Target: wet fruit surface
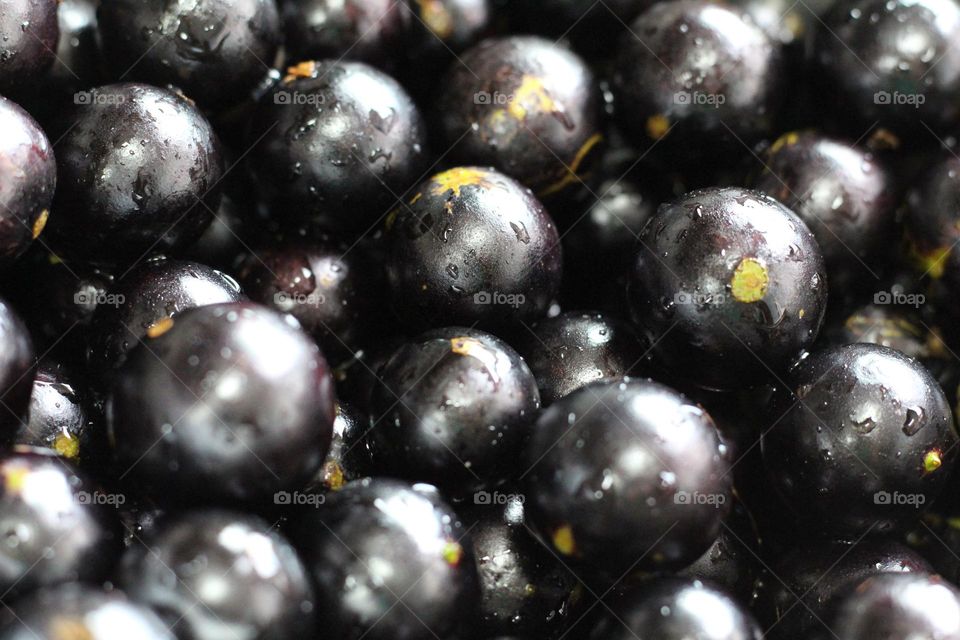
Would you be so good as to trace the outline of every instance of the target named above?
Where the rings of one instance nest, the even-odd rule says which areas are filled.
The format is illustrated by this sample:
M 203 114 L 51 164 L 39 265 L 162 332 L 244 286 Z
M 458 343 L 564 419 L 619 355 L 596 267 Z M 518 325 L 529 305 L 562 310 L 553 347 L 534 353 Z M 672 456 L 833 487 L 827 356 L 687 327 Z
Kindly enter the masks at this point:
M 5 91 L 22 86 L 29 80 L 50 67 L 54 61 L 58 35 L 57 8 L 58 4 L 56 0 L 11 0 L 0 5 L 0 90 Z
M 18 418 L 22 417 L 26 412 L 30 396 L 33 377 L 32 365 L 35 354 L 32 342 L 27 327 L 13 309 L 4 300 L 0 299 L 0 399 L 6 409 L 0 419 L 0 424 L 16 425 Z
M 819 247 L 808 227 L 791 211 L 773 199 L 749 190 L 726 188 L 692 192 L 658 209 L 640 236 L 629 291 L 632 315 L 654 345 L 653 354 L 660 365 L 708 388 L 730 388 L 748 386 L 783 370 L 816 338 L 826 307 L 826 274 Z
M 493 170 L 474 167 L 457 167 L 437 174 L 419 186 L 406 204 L 400 206 L 388 221 L 390 254 L 386 266 L 394 307 L 401 319 L 414 326 L 437 326 L 439 322 L 494 327 L 530 320 L 543 315 L 559 287 L 561 271 L 561 249 L 556 228 L 548 213 L 532 193 L 507 176 Z

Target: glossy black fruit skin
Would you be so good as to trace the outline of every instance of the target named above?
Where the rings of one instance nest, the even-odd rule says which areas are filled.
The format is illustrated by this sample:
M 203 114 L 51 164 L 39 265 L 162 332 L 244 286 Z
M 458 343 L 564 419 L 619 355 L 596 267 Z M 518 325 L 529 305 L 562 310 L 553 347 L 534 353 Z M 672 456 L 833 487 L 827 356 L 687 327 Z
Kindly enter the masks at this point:
M 78 373 L 62 363 L 47 359 L 41 361 L 37 367 L 31 396 L 27 422 L 22 424 L 12 439 L 16 444 L 48 449 L 73 462 L 85 461 L 102 452 L 104 436 L 98 424 L 92 424 L 95 419 L 95 412 L 90 394 Z
M 729 156 L 746 152 L 744 146 L 771 132 L 778 107 L 783 97 L 783 62 L 780 50 L 762 29 L 744 17 L 742 10 L 703 0 L 681 0 L 655 4 L 636 18 L 622 38 L 613 77 L 619 121 L 637 146 L 650 149 L 656 142 L 656 154 L 684 162 L 729 161 Z
M 250 144 L 257 143 L 247 159 L 261 196 L 274 216 L 321 218 L 339 227 L 365 231 L 375 224 L 420 177 L 425 165 L 425 127 L 417 108 L 402 87 L 388 75 L 365 64 L 354 62 L 319 61 L 302 63 L 290 69 L 283 82 L 261 100 L 251 126 Z
M 92 322 L 87 352 L 88 361 L 95 370 L 108 372 L 122 365 L 130 351 L 184 310 L 211 304 L 238 302 L 245 299 L 237 282 L 228 275 L 199 263 L 154 257 L 123 275 L 122 279 L 105 293 L 97 307 Z
M 49 231 L 56 246 L 69 256 L 80 257 L 88 261 L 119 263 L 134 261 L 149 253 L 158 253 L 191 243 L 208 225 L 220 199 L 217 186 L 224 172 L 218 137 L 200 111 L 185 98 L 168 90 L 142 84 L 122 83 L 92 89 L 64 118 L 75 124 L 57 145 L 58 187 Z
M 16 617 L 0 631 L 0 637 L 4 640 L 40 640 L 72 636 L 88 640 L 178 640 L 173 632 L 156 613 L 144 605 L 132 602 L 118 590 L 104 591 L 96 587 L 78 584 L 67 584 L 61 586 L 39 590 L 9 604 Z
M 336 406 L 336 417 L 333 424 L 333 433 L 331 445 L 323 464 L 304 491 L 312 493 L 324 493 L 340 490 L 347 483 L 361 478 L 370 473 L 372 465 L 367 444 L 362 440 L 369 429 L 369 417 L 358 408 L 339 400 Z
M 578 580 L 533 534 L 525 522 L 523 496 L 502 490 L 492 494 L 481 494 L 462 513 L 470 532 L 474 555 L 477 559 L 480 596 L 480 637 L 486 638 L 506 634 L 520 634 L 553 639 L 563 633 L 576 614 L 572 612 L 580 596 Z
M 929 279 L 942 284 L 948 290 L 943 296 L 951 303 L 946 306 L 952 307 L 952 292 L 960 283 L 960 253 L 955 245 L 960 238 L 960 214 L 957 207 L 960 202 L 960 160 L 946 154 L 925 172 L 919 184 L 908 192 L 903 226 L 907 256 L 918 278 Z
M 892 176 L 881 162 L 869 152 L 859 149 L 847 142 L 810 131 L 786 133 L 774 142 L 764 158 L 764 169 L 753 184 L 756 189 L 776 198 L 803 219 L 815 236 L 823 254 L 832 291 L 842 292 L 861 286 L 863 282 L 873 283 L 886 262 L 882 254 L 894 241 L 894 210 L 899 200 Z
M 105 59 L 115 74 L 161 86 L 174 85 L 205 108 L 221 108 L 236 104 L 249 95 L 273 63 L 282 37 L 278 10 L 274 0 L 206 0 L 200 4 L 184 0 L 166 1 L 117 0 L 101 4 L 98 13 Z
M 83 475 L 52 453 L 19 448 L 0 456 L 0 477 L 3 483 L 0 498 L 0 524 L 9 543 L 0 552 L 0 584 L 4 590 L 25 593 L 38 587 L 77 581 L 93 582 L 104 579 L 113 565 L 121 546 L 119 521 L 113 508 L 98 498 L 109 497 Z
M 425 640 L 447 636 L 459 624 L 470 625 L 469 609 L 476 600 L 476 566 L 465 527 L 432 486 L 421 484 L 411 486 L 395 480 L 377 479 L 356 481 L 330 496 L 320 508 L 305 508 L 297 525 L 294 539 L 314 579 L 318 615 L 330 637 L 345 640 Z
M 25 251 L 30 244 L 42 231 L 47 221 L 56 185 L 57 173 L 53 149 L 45 133 L 31 116 L 14 102 L 0 96 L 0 129 L 5 133 L 0 140 L 0 252 L 0 269 L 6 268 Z
M 955 1 L 913 0 L 856 0 L 836 4 L 819 33 L 816 49 L 820 72 L 837 110 L 854 118 L 857 126 L 865 128 L 877 123 L 903 135 L 902 139 L 905 144 L 931 146 L 939 142 L 920 122 L 937 131 L 960 121 L 960 111 L 955 98 L 960 86 L 960 53 L 951 46 L 960 36 L 960 5 Z M 907 40 L 914 46 L 903 46 Z
M 232 303 L 205 306 L 186 311 L 164 324 L 149 341 L 133 350 L 119 373 L 107 407 L 108 429 L 119 463 L 131 480 L 140 483 L 158 498 L 188 501 L 255 501 L 268 499 L 279 490 L 301 488 L 321 465 L 329 447 L 334 416 L 333 383 L 326 362 L 315 345 L 292 318 L 251 303 Z
M 27 84 L 39 74 L 49 68 L 54 61 L 59 31 L 57 19 L 58 2 L 54 0 L 12 0 L 0 6 L 0 91 L 5 93 Z
M 848 640 L 865 640 L 879 638 L 899 638 L 924 637 L 951 640 L 960 639 L 960 592 L 955 585 L 940 577 L 916 574 L 889 574 L 874 576 L 861 583 L 839 605 L 831 626 L 838 636 Z
M 827 283 L 824 263 L 813 235 L 799 217 L 773 199 L 753 191 L 736 188 L 711 188 L 687 194 L 661 207 L 642 232 L 628 290 L 634 320 L 654 345 L 653 354 L 664 368 L 696 384 L 713 389 L 744 388 L 785 370 L 816 337 L 826 309 Z
M 801 516 L 817 524 L 818 532 L 858 536 L 874 528 L 882 532 L 905 520 L 916 518 L 924 506 L 929 506 L 944 486 L 953 468 L 957 438 L 950 407 L 937 381 L 917 362 L 892 349 L 870 344 L 854 344 L 816 352 L 799 363 L 786 381 L 790 388 L 780 388 L 770 401 L 769 415 L 781 417 L 775 427 L 765 432 L 762 441 L 764 462 L 772 479 L 788 505 Z
M 548 213 L 532 193 L 510 178 L 494 170 L 474 167 L 457 167 L 437 174 L 419 186 L 413 197 L 396 211 L 396 216 L 388 220 L 388 242 L 390 249 L 386 267 L 394 307 L 401 319 L 411 326 L 420 328 L 447 324 L 479 325 L 488 328 L 531 321 L 545 314 L 559 288 L 562 270 L 561 249 L 557 230 Z
M 239 276 L 245 292 L 255 301 L 294 316 L 306 331 L 315 337 L 330 360 L 339 361 L 351 356 L 374 324 L 371 320 L 379 311 L 375 303 L 385 295 L 384 273 L 364 248 L 349 245 L 328 235 L 313 239 L 291 239 L 269 244 L 248 256 L 240 269 Z
M 491 165 L 529 187 L 541 198 L 558 198 L 581 186 L 580 175 L 588 171 L 602 140 L 600 129 L 600 97 L 591 70 L 575 53 L 549 40 L 527 36 L 486 39 L 460 56 L 460 64 L 454 63 L 443 80 L 437 109 L 447 145 L 457 144 L 453 155 L 464 165 Z
M 340 59 L 355 60 L 378 65 L 389 65 L 400 48 L 410 18 L 403 0 L 396 2 L 388 0 L 280 0 L 288 60 L 325 59 Z
M 290 543 L 272 529 L 270 523 L 253 516 L 221 510 L 209 510 L 201 512 L 188 512 L 165 522 L 142 544 L 134 544 L 125 552 L 116 580 L 133 600 L 143 603 L 179 622 L 177 629 L 198 640 L 230 637 L 239 640 L 292 640 L 311 636 L 314 624 L 312 591 L 306 569 Z M 223 592 L 204 588 L 212 582 L 222 586 Z
M 900 544 L 883 538 L 867 537 L 855 544 L 819 542 L 807 542 L 793 549 L 785 556 L 778 559 L 771 568 L 774 576 L 766 576 L 758 591 L 758 598 L 754 608 L 768 632 L 768 638 L 779 640 L 792 640 L 811 637 L 818 633 L 826 633 L 825 624 L 830 624 L 829 612 L 836 599 L 868 577 L 883 573 L 915 572 L 923 574 L 931 571 L 930 565 L 921 556 Z
M 518 342 L 518 349 L 535 376 L 543 406 L 547 406 L 585 385 L 601 380 L 617 380 L 634 373 L 643 360 L 646 352 L 645 346 L 633 328 L 616 317 L 600 313 L 568 312 L 558 316 L 538 321 Z
M 30 397 L 34 374 L 32 370 L 35 355 L 33 344 L 27 327 L 8 303 L 0 298 L 0 400 L 7 409 L 0 414 L 0 425 L 9 425 L 14 429 L 18 424 L 17 418 L 25 416 Z
M 607 615 L 589 637 L 593 640 L 624 640 L 648 637 L 660 640 L 685 640 L 691 638 L 709 638 L 716 632 L 720 620 L 724 620 L 723 635 L 724 640 L 761 640 L 764 636 L 759 626 L 750 613 L 744 609 L 731 597 L 723 591 L 697 580 L 677 578 L 661 578 L 626 596 L 614 606 L 615 613 Z
M 374 387 L 370 408 L 373 427 L 367 437 L 375 467 L 391 476 L 432 483 L 456 496 L 485 487 L 492 487 L 517 476 L 521 452 L 530 435 L 540 407 L 540 399 L 535 378 L 519 354 L 499 338 L 481 331 L 459 327 L 449 327 L 426 332 L 397 349 L 379 371 L 379 383 Z
M 530 521 L 558 553 L 591 570 L 604 572 L 617 578 L 632 570 L 679 569 L 700 557 L 716 539 L 731 499 L 730 463 L 712 420 L 702 409 L 668 387 L 646 380 L 625 380 L 621 382 L 600 382 L 580 389 L 552 404 L 539 418 L 524 460 L 526 507 Z
M 406 0 L 409 10 L 413 14 L 408 21 L 406 46 L 408 57 L 419 62 L 427 62 L 447 60 L 475 43 L 483 33 L 490 30 L 492 19 L 492 9 L 490 0 L 429 0 L 425 3 L 418 0 Z

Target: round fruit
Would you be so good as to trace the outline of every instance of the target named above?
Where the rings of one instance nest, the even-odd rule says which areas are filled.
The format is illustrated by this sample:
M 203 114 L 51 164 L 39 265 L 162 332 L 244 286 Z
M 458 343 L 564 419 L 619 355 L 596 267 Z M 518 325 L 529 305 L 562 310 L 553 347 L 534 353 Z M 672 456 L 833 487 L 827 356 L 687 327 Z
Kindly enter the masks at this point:
M 491 487 L 516 476 L 522 449 L 529 436 L 541 404 L 534 376 L 519 355 L 500 339 L 480 331 L 452 326 L 427 332 L 397 349 L 379 371 L 379 383 L 374 388 L 370 405 L 373 427 L 367 437 L 375 467 L 392 476 L 433 483 L 450 493 L 461 494 L 486 486 Z
M 14 311 L 4 300 L 0 299 L 0 400 L 6 409 L 0 413 L 0 425 L 18 425 L 18 419 L 26 414 L 33 380 L 34 349 L 27 327 Z
M 857 0 L 836 4 L 819 35 L 816 50 L 820 69 L 834 100 L 836 110 L 853 116 L 858 125 L 873 127 L 878 123 L 899 132 L 916 133 L 905 141 L 915 145 L 916 140 L 927 140 L 927 147 L 938 142 L 921 123 L 936 129 L 955 126 L 960 119 L 960 110 L 955 97 L 960 88 L 960 53 L 952 46 L 960 36 L 960 4 L 955 0 Z
M 128 353 L 145 339 L 163 331 L 171 320 L 184 310 L 205 305 L 240 301 L 244 299 L 239 286 L 232 278 L 219 271 L 198 263 L 156 257 L 125 273 L 118 283 L 102 294 L 93 319 L 87 353 L 90 364 L 97 370 L 108 371 L 120 366 L 126 359 Z
M 580 175 L 587 171 L 601 141 L 599 92 L 590 69 L 575 53 L 551 41 L 529 35 L 485 40 L 463 54 L 442 82 L 443 88 L 438 106 L 441 127 L 448 145 L 455 145 L 454 155 L 464 164 L 491 165 L 529 187 L 541 198 L 556 196 L 580 185 Z
M 730 464 L 710 416 L 674 390 L 651 381 L 627 380 L 592 384 L 563 397 L 542 413 L 525 456 L 527 510 L 531 521 L 557 552 L 585 566 L 618 577 L 633 569 L 679 569 L 700 557 L 716 539 L 731 498 Z
M 570 312 L 536 322 L 518 344 L 519 350 L 536 378 L 543 406 L 547 406 L 589 383 L 601 380 L 618 380 L 634 372 L 643 359 L 646 351 L 642 342 L 632 327 L 616 318 L 599 313 Z
M 66 118 L 75 124 L 57 146 L 58 185 L 50 231 L 57 246 L 67 253 L 95 262 L 126 262 L 188 244 L 199 236 L 210 221 L 219 199 L 218 184 L 223 173 L 219 143 L 213 130 L 200 111 L 181 95 L 149 85 L 124 83 L 105 86 L 86 93 Z
M 67 459 L 75 461 L 88 458 L 88 449 L 95 439 L 91 427 L 94 411 L 87 391 L 74 371 L 60 363 L 44 359 L 38 365 L 31 395 L 28 421 L 20 426 L 14 438 L 16 444 L 48 449 Z
M 787 133 L 772 144 L 764 161 L 764 170 L 755 182 L 755 188 L 777 199 L 801 217 L 814 234 L 824 256 L 832 291 L 846 291 L 865 282 L 873 284 L 885 261 L 880 254 L 892 245 L 894 226 L 894 212 L 898 199 L 892 176 L 873 155 L 846 142 L 808 131 Z
M 663 577 L 624 597 L 594 630 L 590 637 L 594 640 L 625 640 L 648 637 L 660 640 L 686 640 L 694 638 L 722 638 L 726 640 L 760 640 L 765 636 L 753 617 L 726 593 L 696 580 Z
M 126 475 L 159 496 L 194 501 L 217 500 L 265 500 L 280 490 L 302 487 L 321 465 L 329 447 L 334 416 L 333 384 L 328 367 L 316 346 L 292 318 L 250 303 L 231 303 L 193 308 L 156 326 L 149 341 L 133 350 L 119 373 L 108 404 L 107 415 L 111 441 Z
M 253 516 L 218 510 L 187 512 L 165 522 L 142 544 L 135 544 L 126 551 L 119 570 L 118 582 L 130 597 L 177 621 L 176 629 L 191 638 L 231 638 L 235 640 L 259 640 L 265 638 L 281 640 L 310 637 L 314 621 L 314 604 L 307 572 L 292 546 L 265 521 Z
M 253 178 L 272 215 L 304 218 L 315 217 L 324 219 L 336 226 L 364 231 L 377 222 L 420 177 L 425 163 L 425 127 L 417 108 L 402 87 L 389 76 L 365 64 L 353 62 L 322 61 L 301 63 L 291 69 L 282 82 L 262 99 L 251 126 L 250 141 L 255 145 L 249 157 Z
M 280 0 L 286 37 L 285 42 L 288 59 L 294 60 L 315 59 L 342 59 L 357 60 L 375 64 L 386 64 L 392 61 L 400 48 L 409 17 L 403 0 Z
M 306 510 L 297 525 L 296 540 L 315 582 L 317 606 L 328 637 L 346 640 L 397 640 L 433 640 L 450 636 L 453 629 L 462 622 L 476 598 L 476 567 L 464 526 L 431 486 L 420 484 L 412 486 L 393 480 L 381 479 L 354 482 L 328 497 L 323 507 Z
M 100 5 L 98 15 L 105 59 L 116 74 L 162 86 L 170 84 L 184 91 L 187 96 L 206 108 L 222 108 L 236 104 L 249 95 L 271 68 L 281 39 L 280 21 L 275 0 L 147 0 L 112 0 Z
M 307 486 L 306 491 L 313 493 L 324 493 L 340 490 L 347 483 L 364 477 L 371 468 L 368 449 L 362 438 L 370 428 L 368 417 L 350 404 L 338 400 L 336 407 L 336 417 L 333 424 L 333 434 L 330 449 L 322 466 Z
M 119 521 L 113 509 L 104 500 L 121 497 L 103 493 L 85 477 L 55 455 L 18 450 L 0 455 L 0 519 L 5 543 L 0 550 L 0 589 L 8 593 L 26 593 L 36 588 L 75 581 L 94 582 L 104 579 L 113 565 L 121 545 Z
M 0 96 L 0 129 L 5 133 L 0 140 L 0 268 L 5 268 L 23 253 L 29 245 L 43 230 L 48 218 L 57 178 L 56 163 L 51 145 L 44 132 L 30 115 L 14 103 Z
M 948 296 L 952 296 L 952 290 L 960 284 L 960 254 L 957 250 L 957 244 L 960 240 L 960 160 L 950 155 L 940 159 L 926 171 L 919 184 L 908 193 L 904 228 L 907 244 L 907 253 L 916 273 L 922 277 L 940 281 L 951 291 Z
M 641 235 L 629 290 L 633 318 L 645 331 L 661 366 L 699 385 L 716 389 L 740 388 L 764 381 L 771 375 L 784 371 L 817 336 L 826 308 L 826 275 L 822 256 L 812 233 L 796 215 L 773 199 L 756 192 L 735 188 L 711 188 L 686 194 L 672 203 L 661 206 Z
M 48 69 L 54 61 L 59 31 L 57 17 L 58 2 L 54 0 L 6 0 L 0 7 L 0 91 L 5 92 L 26 85 L 38 75 Z
M 73 638 L 87 640 L 177 640 L 175 635 L 155 612 L 145 606 L 131 602 L 117 590 L 103 591 L 96 587 L 77 584 L 70 584 L 48 589 L 41 589 L 9 605 L 15 620 L 0 633 L 1 640 L 37 640 Z
M 832 627 L 840 637 L 846 640 L 872 640 L 878 638 L 902 639 L 915 638 L 935 638 L 939 640 L 960 640 L 960 590 L 940 577 L 913 574 L 871 576 L 839 605 Z
M 638 145 L 649 149 L 656 145 L 657 154 L 687 162 L 728 162 L 731 155 L 743 154 L 745 145 L 771 132 L 784 89 L 783 61 L 779 48 L 761 28 L 745 17 L 741 10 L 706 0 L 680 0 L 656 3 L 636 18 L 622 40 L 613 78 L 620 123 Z
M 493 327 L 533 320 L 545 314 L 559 288 L 562 266 L 558 233 L 552 219 L 535 197 L 515 181 L 493 170 L 473 167 L 458 167 L 437 174 L 419 186 L 414 196 L 388 220 L 390 253 L 387 260 L 387 271 L 394 307 L 402 319 L 411 326 L 428 327 L 444 323 Z
M 954 464 L 953 449 L 958 441 L 949 404 L 937 382 L 919 363 L 897 351 L 872 344 L 853 344 L 817 352 L 804 359 L 791 373 L 786 387 L 780 388 L 770 401 L 769 415 L 777 418 L 777 423 L 763 435 L 762 446 L 765 465 L 788 505 L 798 514 L 816 523 L 819 531 L 858 535 L 873 529 L 888 530 L 896 523 L 916 517 L 923 505 L 930 505 L 945 485 Z

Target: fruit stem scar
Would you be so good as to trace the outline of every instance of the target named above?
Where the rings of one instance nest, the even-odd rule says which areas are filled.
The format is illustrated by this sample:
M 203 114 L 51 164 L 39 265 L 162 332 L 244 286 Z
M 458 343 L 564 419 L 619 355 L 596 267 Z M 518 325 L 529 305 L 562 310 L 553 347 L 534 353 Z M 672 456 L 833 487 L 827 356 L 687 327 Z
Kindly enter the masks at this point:
M 452 190 L 455 197 L 460 197 L 463 186 L 479 186 L 487 188 L 493 186 L 489 179 L 489 172 L 483 169 L 468 167 L 456 167 L 435 175 L 431 180 L 432 185 L 431 194 L 440 196 Z
M 79 440 L 66 432 L 61 432 L 54 438 L 53 448 L 58 454 L 69 459 L 75 459 L 79 453 Z
M 166 333 L 174 324 L 172 317 L 164 317 L 148 327 L 145 334 L 150 338 L 155 338 Z
M 541 196 L 548 196 L 561 190 L 570 184 L 579 181 L 578 172 L 579 168 L 583 161 L 592 149 L 603 140 L 603 135 L 599 133 L 594 133 L 579 149 L 570 165 L 565 168 L 564 176 L 557 182 L 543 189 L 539 194 Z
M 923 460 L 923 465 L 925 473 L 932 473 L 941 467 L 942 463 L 941 451 L 934 449 L 932 449 L 925 454 Z
M 769 274 L 766 268 L 755 258 L 743 258 L 736 268 L 730 282 L 731 292 L 735 300 L 746 303 L 756 302 L 762 299 L 766 293 L 769 282 Z
M 555 531 L 552 537 L 552 541 L 555 548 L 564 555 L 569 556 L 574 555 L 576 548 L 572 528 L 568 525 L 563 525 Z
M 287 74 L 282 81 L 285 83 L 289 83 L 298 78 L 306 78 L 313 77 L 316 72 L 316 63 L 313 61 L 306 61 L 287 68 Z
M 34 240 L 39 236 L 45 227 L 49 216 L 49 209 L 43 209 L 34 223 L 32 227 L 32 236 Z
M 656 114 L 649 117 L 646 122 L 646 131 L 648 136 L 654 140 L 658 140 L 664 137 L 671 127 L 670 123 L 667 117 L 662 114 Z
M 452 566 L 456 566 L 459 564 L 463 554 L 463 549 L 461 545 L 454 541 L 449 541 L 443 546 L 442 554 L 445 561 Z

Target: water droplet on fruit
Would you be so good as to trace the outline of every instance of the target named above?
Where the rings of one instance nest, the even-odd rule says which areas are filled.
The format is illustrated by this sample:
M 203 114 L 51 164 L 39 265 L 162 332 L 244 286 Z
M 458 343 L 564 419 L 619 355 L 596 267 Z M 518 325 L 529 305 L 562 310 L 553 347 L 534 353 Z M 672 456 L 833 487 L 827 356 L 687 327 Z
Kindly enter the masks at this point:
M 923 409 L 919 407 L 907 408 L 906 418 L 902 428 L 905 435 L 912 436 L 916 434 L 924 425 L 925 421 L 924 422 L 925 415 Z

